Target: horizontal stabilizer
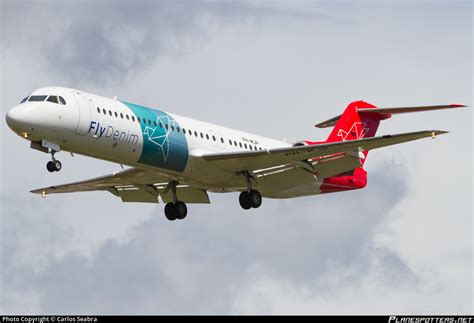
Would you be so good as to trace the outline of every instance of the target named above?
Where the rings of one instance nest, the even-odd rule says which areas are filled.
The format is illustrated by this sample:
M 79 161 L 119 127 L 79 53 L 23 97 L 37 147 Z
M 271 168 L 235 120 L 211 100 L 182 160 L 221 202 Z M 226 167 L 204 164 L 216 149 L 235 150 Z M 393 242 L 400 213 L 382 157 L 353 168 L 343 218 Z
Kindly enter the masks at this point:
M 404 107 L 382 108 L 360 108 L 356 110 L 360 114 L 376 114 L 380 115 L 381 119 L 386 119 L 391 117 L 391 115 L 396 114 L 408 113 L 429 111 L 447 109 L 466 107 L 465 105 L 459 104 L 451 104 L 447 105 L 422 106 L 412 107 Z M 335 125 L 342 115 L 337 116 L 332 118 L 315 125 L 315 127 L 322 128 L 331 127 Z

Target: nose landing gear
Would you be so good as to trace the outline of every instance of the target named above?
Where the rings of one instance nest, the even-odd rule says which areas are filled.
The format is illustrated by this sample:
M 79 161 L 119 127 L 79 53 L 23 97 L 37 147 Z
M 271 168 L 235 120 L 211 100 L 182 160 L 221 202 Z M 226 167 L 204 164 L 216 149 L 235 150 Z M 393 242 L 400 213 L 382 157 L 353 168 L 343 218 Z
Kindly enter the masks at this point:
M 54 154 L 57 152 L 53 150 L 51 152 L 52 160 L 47 163 L 46 166 L 47 170 L 50 172 L 57 172 L 61 170 L 62 166 L 61 162 L 60 161 L 55 159 Z

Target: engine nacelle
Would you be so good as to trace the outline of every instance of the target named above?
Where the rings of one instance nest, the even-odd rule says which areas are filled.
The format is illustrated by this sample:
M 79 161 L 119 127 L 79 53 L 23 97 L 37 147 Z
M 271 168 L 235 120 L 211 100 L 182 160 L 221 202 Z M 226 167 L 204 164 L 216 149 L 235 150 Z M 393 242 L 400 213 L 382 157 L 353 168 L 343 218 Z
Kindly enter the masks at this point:
M 292 144 L 293 147 L 302 146 L 307 146 L 308 144 L 308 142 L 306 141 L 299 141 Z

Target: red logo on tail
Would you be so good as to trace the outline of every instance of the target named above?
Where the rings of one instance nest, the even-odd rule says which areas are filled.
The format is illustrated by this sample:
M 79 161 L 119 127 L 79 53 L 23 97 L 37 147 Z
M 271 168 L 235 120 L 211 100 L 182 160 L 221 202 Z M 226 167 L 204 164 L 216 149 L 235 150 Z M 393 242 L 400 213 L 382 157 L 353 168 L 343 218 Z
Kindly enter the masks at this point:
M 349 135 L 351 135 L 355 137 L 355 139 L 360 139 L 364 138 L 366 134 L 369 130 L 370 129 L 366 127 L 366 123 L 362 122 L 355 122 L 347 132 L 342 129 L 339 129 L 337 135 L 340 136 L 343 141 L 346 141 Z

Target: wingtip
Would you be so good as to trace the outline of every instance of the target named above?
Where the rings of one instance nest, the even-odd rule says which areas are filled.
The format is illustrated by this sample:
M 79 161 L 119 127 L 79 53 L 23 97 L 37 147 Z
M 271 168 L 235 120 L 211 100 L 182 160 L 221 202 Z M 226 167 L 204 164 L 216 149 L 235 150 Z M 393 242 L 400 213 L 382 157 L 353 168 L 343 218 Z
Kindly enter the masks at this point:
M 432 130 L 432 133 L 436 135 L 440 135 L 449 133 L 449 131 L 439 130 Z
M 450 106 L 454 108 L 458 108 L 467 107 L 467 105 L 461 104 L 451 104 Z

